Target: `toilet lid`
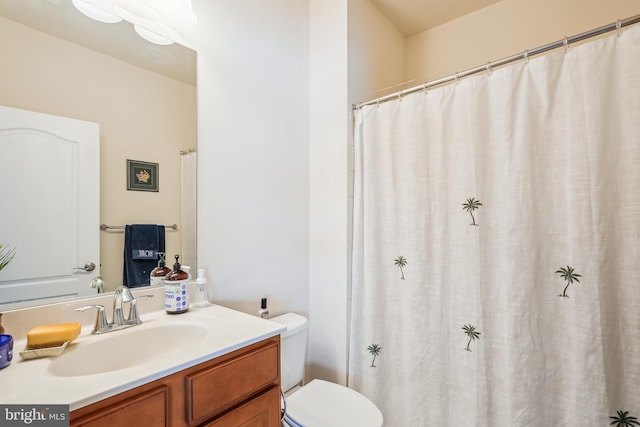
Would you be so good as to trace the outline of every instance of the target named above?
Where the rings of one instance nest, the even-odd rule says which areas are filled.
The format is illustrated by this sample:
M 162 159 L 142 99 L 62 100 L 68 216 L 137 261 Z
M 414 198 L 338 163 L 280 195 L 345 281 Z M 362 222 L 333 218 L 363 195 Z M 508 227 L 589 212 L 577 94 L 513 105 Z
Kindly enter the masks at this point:
M 383 418 L 382 414 L 374 404 L 360 393 L 340 385 L 321 380 L 314 380 L 286 398 L 287 407 L 287 414 L 290 419 L 301 426 L 308 427 L 382 427 Z

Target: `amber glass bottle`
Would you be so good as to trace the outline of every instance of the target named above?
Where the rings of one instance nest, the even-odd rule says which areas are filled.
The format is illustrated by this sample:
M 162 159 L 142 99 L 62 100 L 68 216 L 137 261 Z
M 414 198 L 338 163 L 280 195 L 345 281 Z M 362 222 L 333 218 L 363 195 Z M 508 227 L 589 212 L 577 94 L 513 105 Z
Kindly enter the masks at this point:
M 157 267 L 151 271 L 150 276 L 150 286 L 160 285 L 164 285 L 164 281 L 167 274 L 169 274 L 172 270 L 168 267 L 166 267 L 165 254 L 166 253 L 160 252 L 158 253 L 159 261 Z
M 164 280 L 165 284 L 165 309 L 167 313 L 174 314 L 185 313 L 189 308 L 189 293 L 188 289 L 189 283 L 189 274 L 182 270 L 179 261 L 179 255 L 175 255 L 175 263 L 171 272 L 166 275 Z

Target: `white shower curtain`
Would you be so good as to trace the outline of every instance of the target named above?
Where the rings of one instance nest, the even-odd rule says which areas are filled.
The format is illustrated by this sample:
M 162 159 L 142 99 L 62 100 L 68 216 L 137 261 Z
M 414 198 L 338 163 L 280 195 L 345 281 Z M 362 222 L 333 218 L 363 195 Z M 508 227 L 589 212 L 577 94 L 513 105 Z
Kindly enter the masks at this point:
M 196 253 L 197 249 L 196 234 L 196 221 L 197 185 L 197 152 L 193 150 L 189 150 L 181 154 L 181 186 L 182 208 L 182 263 L 191 267 L 191 273 L 194 280 L 197 276 Z
M 607 426 L 617 418 L 640 417 L 640 26 L 603 38 L 556 51 L 438 88 L 358 110 L 355 126 L 354 240 L 349 385 L 372 399 L 385 415 L 385 426 L 505 426 Z

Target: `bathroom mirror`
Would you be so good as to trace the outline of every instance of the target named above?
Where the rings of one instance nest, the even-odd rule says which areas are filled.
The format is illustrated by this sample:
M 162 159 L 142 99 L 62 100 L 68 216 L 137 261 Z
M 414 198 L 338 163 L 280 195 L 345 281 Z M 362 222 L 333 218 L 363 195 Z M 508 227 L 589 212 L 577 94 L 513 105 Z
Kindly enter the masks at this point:
M 153 44 L 139 37 L 129 22 L 106 24 L 91 20 L 77 11 L 70 0 L 1 0 L 0 5 L 0 54 L 4 60 L 0 72 L 0 104 L 14 108 L 97 123 L 100 127 L 100 220 L 95 225 L 97 231 L 101 224 L 111 227 L 99 232 L 100 256 L 96 263 L 109 291 L 122 284 L 124 241 L 124 225 L 132 223 L 177 225 L 176 229 L 169 227 L 166 232 L 167 259 L 172 260 L 174 254 L 182 254 L 181 261 L 195 268 L 195 174 L 196 128 L 196 52 L 176 43 L 166 46 Z M 127 160 L 158 164 L 158 191 L 134 191 L 127 187 Z M 10 306 L 3 303 L 0 288 L 0 311 L 50 302 L 33 294 L 30 302 Z M 51 251 L 56 251 L 56 243 L 43 237 L 42 242 Z M 193 170 L 192 178 L 183 178 L 183 165 Z M 187 206 L 182 202 L 184 193 L 191 194 L 192 206 Z M 49 207 L 41 206 L 37 215 L 45 215 Z M 26 255 L 17 248 L 16 257 Z M 12 185 L 21 186 L 18 178 Z

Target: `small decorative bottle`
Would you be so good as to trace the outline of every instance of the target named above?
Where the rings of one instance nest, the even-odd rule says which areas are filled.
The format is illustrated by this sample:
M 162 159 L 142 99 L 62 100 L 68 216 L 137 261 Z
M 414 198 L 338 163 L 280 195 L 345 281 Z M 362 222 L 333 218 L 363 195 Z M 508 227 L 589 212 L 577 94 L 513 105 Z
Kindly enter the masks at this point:
M 189 308 L 189 292 L 188 288 L 189 284 L 189 274 L 182 270 L 179 261 L 179 255 L 175 255 L 175 263 L 171 272 L 165 276 L 165 309 L 168 314 L 177 314 L 186 312 Z
M 173 271 L 168 267 L 166 267 L 166 254 L 163 252 L 158 252 L 159 261 L 157 267 L 151 271 L 150 276 L 150 285 L 153 286 L 159 285 L 163 285 L 166 275 Z
M 261 307 L 258 313 L 258 316 L 264 319 L 269 319 L 269 311 L 267 308 L 267 298 L 262 298 L 261 301 Z

